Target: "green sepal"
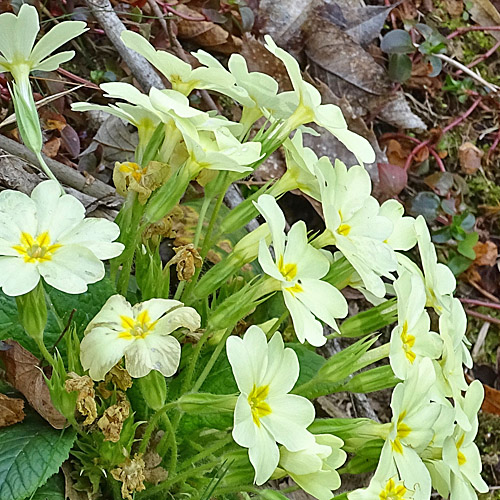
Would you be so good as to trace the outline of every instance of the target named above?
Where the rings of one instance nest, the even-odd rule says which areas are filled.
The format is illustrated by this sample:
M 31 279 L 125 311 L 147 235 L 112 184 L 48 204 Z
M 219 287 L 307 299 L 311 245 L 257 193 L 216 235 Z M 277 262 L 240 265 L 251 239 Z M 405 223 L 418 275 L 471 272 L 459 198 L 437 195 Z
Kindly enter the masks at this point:
M 394 375 L 394 374 L 390 365 L 385 365 L 362 372 L 354 376 L 343 386 L 343 390 L 355 393 L 367 393 L 394 387 L 396 385 L 401 381 Z
M 343 337 L 353 338 L 358 337 L 362 337 L 375 332 L 393 323 L 397 320 L 397 300 L 393 298 L 382 303 L 368 310 L 357 314 L 344 321 L 340 327 L 340 331 Z

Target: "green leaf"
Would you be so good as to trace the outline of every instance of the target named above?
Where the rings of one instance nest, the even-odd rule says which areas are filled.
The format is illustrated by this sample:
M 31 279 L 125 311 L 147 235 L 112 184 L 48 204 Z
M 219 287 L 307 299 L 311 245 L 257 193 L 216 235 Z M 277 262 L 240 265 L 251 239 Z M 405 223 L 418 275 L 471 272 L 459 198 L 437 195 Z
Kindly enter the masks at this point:
M 60 474 L 55 474 L 48 480 L 46 484 L 36 490 L 35 494 L 29 500 L 65 500 L 64 479 Z
M 472 264 L 473 260 L 466 257 L 458 254 L 450 250 L 450 255 L 447 264 L 452 271 L 455 276 L 457 276 L 468 269 L 471 264 Z
M 415 196 L 410 202 L 410 205 L 408 210 L 411 215 L 416 216 L 421 215 L 425 218 L 428 223 L 432 222 L 437 216 L 440 205 L 440 198 L 434 193 L 426 191 L 422 191 Z
M 408 55 L 404 54 L 391 54 L 389 58 L 388 75 L 391 80 L 396 82 L 403 83 L 411 77 L 412 66 L 412 62 Z
M 107 277 L 105 278 L 98 282 L 88 286 L 88 291 L 82 294 L 74 295 L 64 293 L 51 287 L 47 287 L 48 293 L 51 299 L 57 314 L 65 326 L 69 318 L 72 310 L 76 309 L 73 320 L 77 328 L 77 332 L 81 335 L 89 322 L 100 310 L 109 297 L 117 293 L 114 283 Z
M 66 429 L 62 431 L 55 430 L 39 417 L 30 411 L 23 422 L 0 430 L 0 500 L 22 500 L 32 494 L 47 481 L 47 479 L 57 472 L 62 463 L 67 459 L 75 438 L 75 432 L 71 429 Z
M 54 307 L 55 313 L 49 307 L 48 322 L 44 334 L 44 342 L 49 349 L 54 345 L 68 321 L 73 309 L 77 309 L 72 321 L 76 324 L 78 334 L 82 336 L 85 328 L 90 321 L 99 311 L 107 299 L 116 292 L 114 286 L 109 278 L 105 278 L 99 282 L 89 285 L 88 291 L 83 294 L 73 295 L 64 293 L 46 285 L 45 287 Z M 41 357 L 40 351 L 31 337 L 27 335 L 19 322 L 15 298 L 6 295 L 0 292 L 0 340 L 7 339 L 12 339 L 18 342 L 36 356 Z M 59 342 L 58 348 L 65 359 L 65 342 Z
M 427 60 L 430 64 L 432 68 L 431 74 L 430 72 L 428 76 L 433 77 L 435 77 L 439 75 L 442 69 L 442 60 L 436 56 L 430 55 L 426 57 Z
M 410 36 L 408 32 L 400 29 L 396 29 L 389 32 L 383 37 L 381 44 L 381 50 L 389 54 L 404 54 L 413 53 L 415 49 Z
M 477 257 L 473 247 L 477 244 L 479 236 L 477 232 L 467 233 L 464 240 L 458 242 L 458 246 L 457 248 L 459 253 L 469 259 L 473 260 Z
M 385 365 L 362 372 L 350 379 L 342 388 L 343 391 L 348 391 L 356 393 L 367 393 L 393 387 L 399 383 L 400 381 L 394 374 L 390 365 Z

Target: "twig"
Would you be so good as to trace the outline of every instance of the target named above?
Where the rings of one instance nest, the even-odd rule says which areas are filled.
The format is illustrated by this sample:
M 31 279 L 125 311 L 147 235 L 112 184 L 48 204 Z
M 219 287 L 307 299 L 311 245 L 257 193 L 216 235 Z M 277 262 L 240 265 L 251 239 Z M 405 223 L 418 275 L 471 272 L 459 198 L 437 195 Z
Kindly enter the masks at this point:
M 490 147 L 488 151 L 487 158 L 489 160 L 500 142 L 500 129 L 499 129 L 493 142 Z
M 458 28 L 453 32 L 447 36 L 447 39 L 451 39 L 455 38 L 455 37 L 466 33 L 470 31 L 500 31 L 500 26 L 469 26 L 467 27 L 460 27 Z
M 68 71 L 62 68 L 58 68 L 57 72 L 62 75 L 76 82 L 85 86 L 86 87 L 92 88 L 96 90 L 101 90 L 99 86 L 87 80 Z
M 490 308 L 500 310 L 500 304 L 496 303 L 488 302 L 476 299 L 464 298 L 460 298 L 459 300 L 463 303 L 464 303 L 477 306 Z
M 479 319 L 481 319 L 490 323 L 494 323 L 495 324 L 500 325 L 500 319 L 492 317 L 492 316 L 485 314 L 479 313 L 475 311 L 469 309 L 465 309 L 465 312 L 470 316 L 475 317 Z
M 108 37 L 115 47 L 145 92 L 149 92 L 151 87 L 155 87 L 162 90 L 164 86 L 160 78 L 146 59 L 134 51 L 125 46 L 120 37 L 121 33 L 126 30 L 124 25 L 115 12 L 109 0 L 85 0 L 93 14 L 105 31 Z
M 483 289 L 477 282 L 470 280 L 469 283 L 472 286 L 482 294 L 493 302 L 498 303 L 500 303 L 500 299 L 499 299 L 495 296 L 486 290 Z
M 109 198 L 116 198 L 116 192 L 114 188 L 95 178 L 92 183 L 81 173 L 51 158 L 45 157 L 45 161 L 58 180 L 67 185 L 76 189 L 81 192 L 98 199 Z M 36 166 L 38 162 L 35 155 L 23 145 L 16 142 L 0 134 L 0 148 L 13 155 L 21 158 Z
M 463 121 L 464 120 L 471 114 L 478 105 L 482 99 L 482 96 L 479 96 L 468 109 L 468 110 L 458 117 L 445 127 L 443 128 L 442 133 L 444 134 L 448 132 Z
M 53 95 L 50 95 L 36 102 L 35 106 L 37 110 L 46 105 L 58 99 L 83 87 L 83 85 L 78 85 L 78 86 L 58 93 Z M 0 128 L 16 122 L 16 118 L 15 113 L 13 113 L 3 120 L 0 124 Z
M 492 48 L 480 56 L 472 62 L 467 65 L 468 68 L 471 68 L 475 66 L 484 60 L 488 58 L 494 53 L 495 53 L 500 46 L 500 39 Z M 463 71 L 459 69 L 456 73 L 456 75 L 460 75 Z
M 485 80 L 479 75 L 474 72 L 466 66 L 444 54 L 434 54 L 434 56 L 440 59 L 445 62 L 454 66 L 461 70 L 466 74 L 493 92 L 497 92 L 500 88 L 500 87 L 490 83 Z
M 180 12 L 175 9 L 170 5 L 168 3 L 164 3 L 162 2 L 161 4 L 164 9 L 168 12 L 185 20 L 190 21 L 199 22 L 208 20 L 205 17 L 195 18 L 188 15 Z

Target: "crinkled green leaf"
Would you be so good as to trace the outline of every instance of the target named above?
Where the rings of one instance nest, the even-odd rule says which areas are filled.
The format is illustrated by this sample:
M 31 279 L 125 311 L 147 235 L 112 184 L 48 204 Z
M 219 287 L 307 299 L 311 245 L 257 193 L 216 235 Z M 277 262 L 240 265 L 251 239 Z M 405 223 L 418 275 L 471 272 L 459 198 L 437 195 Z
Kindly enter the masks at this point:
M 64 479 L 60 474 L 56 474 L 49 478 L 45 485 L 37 489 L 35 493 L 29 500 L 65 500 Z
M 54 429 L 38 416 L 30 412 L 23 422 L 0 430 L 0 500 L 22 500 L 35 492 L 40 486 L 44 485 L 48 478 L 57 472 L 62 463 L 67 459 L 75 438 L 75 433 L 71 428 L 60 431 Z

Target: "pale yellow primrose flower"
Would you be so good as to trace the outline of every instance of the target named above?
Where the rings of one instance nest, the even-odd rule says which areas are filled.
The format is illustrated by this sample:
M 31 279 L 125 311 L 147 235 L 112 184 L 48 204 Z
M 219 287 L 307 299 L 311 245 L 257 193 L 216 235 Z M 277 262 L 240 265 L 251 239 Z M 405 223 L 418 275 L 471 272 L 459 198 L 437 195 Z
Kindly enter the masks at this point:
M 315 174 L 315 169 L 318 162 L 323 162 L 327 163 L 333 168 L 327 157 L 318 158 L 312 149 L 303 146 L 303 132 L 299 129 L 295 133 L 292 139 L 288 139 L 282 144 L 285 151 L 286 163 L 287 169 L 283 175 L 272 187 L 270 192 L 276 197 L 288 191 L 299 189 L 316 200 L 320 200 L 319 182 Z
M 29 91 L 29 73 L 34 70 L 45 71 L 54 71 L 61 64 L 71 59 L 74 55 L 74 51 L 67 51 L 51 56 L 51 53 L 70 40 L 78 36 L 87 30 L 85 23 L 80 21 L 66 21 L 58 24 L 54 27 L 35 45 L 36 37 L 39 31 L 39 18 L 36 8 L 27 4 L 22 4 L 17 17 L 11 13 L 0 14 L 0 72 L 11 72 L 21 90 L 21 95 L 26 96 Z
M 172 376 L 176 371 L 180 362 L 181 348 L 179 342 L 170 334 L 177 329 L 183 327 L 193 331 L 200 327 L 200 316 L 192 307 L 184 307 L 180 301 L 163 299 L 153 299 L 131 306 L 121 295 L 114 295 L 108 299 L 100 311 L 87 326 L 80 350 L 80 357 L 83 368 L 88 371 L 93 380 L 103 380 L 106 374 L 125 355 L 125 368 L 133 378 L 145 377 L 151 370 L 157 370 L 167 377 Z
M 387 480 L 381 481 L 376 475 L 371 480 L 368 488 L 355 490 L 347 494 L 348 500 L 414 500 L 413 491 L 408 489 L 403 483 L 402 481 L 398 480 L 397 474 Z
M 417 239 L 414 227 L 415 219 L 408 216 L 404 216 L 404 206 L 393 198 L 384 202 L 380 208 L 379 215 L 388 218 L 393 224 L 393 232 L 386 241 L 394 250 L 400 250 L 405 251 L 409 250 L 415 246 Z
M 312 447 L 292 453 L 284 447 L 280 447 L 280 455 L 279 470 L 283 468 L 283 473 L 287 473 L 303 490 L 319 500 L 330 500 L 333 495 L 332 491 L 337 490 L 341 484 L 340 476 L 336 469 L 345 463 L 347 455 L 341 448 L 344 443 L 340 438 L 327 434 L 314 435 L 315 442 Z
M 7 190 L 0 193 L 0 284 L 5 294 L 12 296 L 24 295 L 35 288 L 41 277 L 50 285 L 66 293 L 77 294 L 85 292 L 89 283 L 94 283 L 102 279 L 105 273 L 104 265 L 101 261 L 115 257 L 121 253 L 124 247 L 121 243 L 113 242 L 119 235 L 119 227 L 113 222 L 100 218 L 85 218 L 85 208 L 75 197 L 66 194 L 62 195 L 59 183 L 49 180 L 41 183 L 34 189 L 30 197 L 17 191 Z
M 326 129 L 340 141 L 344 144 L 347 149 L 353 153 L 360 162 L 371 163 L 375 161 L 375 153 L 369 142 L 364 138 L 350 131 L 339 107 L 332 104 L 321 105 L 321 95 L 317 89 L 303 80 L 298 62 L 286 51 L 278 47 L 270 36 L 266 34 L 265 39 L 267 49 L 284 63 L 294 88 L 296 109 L 285 123 L 284 128 L 288 133 L 302 125 L 313 122 Z
M 391 406 L 393 415 L 391 421 L 390 431 L 382 450 L 379 462 L 380 470 L 389 470 L 395 465 L 404 484 L 407 488 L 413 490 L 415 500 L 426 500 L 430 499 L 431 483 L 431 478 L 422 460 L 419 456 L 434 438 L 433 426 L 441 413 L 441 406 L 430 401 L 429 391 L 435 382 L 435 376 L 431 360 L 424 358 L 412 366 L 411 371 L 406 381 L 397 385 L 392 394 Z
M 453 397 L 455 412 L 455 419 L 464 430 L 469 431 L 472 424 L 463 409 L 463 401 L 462 392 L 468 388 L 464 375 L 463 366 L 472 367 L 472 359 L 467 344 L 466 332 L 467 320 L 465 312 L 459 300 L 449 296 L 439 320 L 439 330 L 443 343 L 443 353 L 441 359 L 433 361 L 437 379 L 433 394 L 435 400 L 444 405 L 450 404 L 446 398 Z
M 438 334 L 430 331 L 430 318 L 425 309 L 426 295 L 424 286 L 420 277 L 412 274 L 404 270 L 394 284 L 397 300 L 398 322 L 392 331 L 390 346 L 390 364 L 396 376 L 403 380 L 407 378 L 412 365 L 425 357 L 433 359 L 440 358 L 442 351 L 442 340 Z
M 409 259 L 403 255 L 399 254 L 397 256 L 400 265 L 406 268 L 413 274 L 419 275 L 425 284 L 427 297 L 426 306 L 431 307 L 440 315 L 449 303 L 449 299 L 456 287 L 456 280 L 451 270 L 444 264 L 438 262 L 435 248 L 431 240 L 430 234 L 425 220 L 422 216 L 418 216 L 414 223 L 414 227 L 417 238 L 418 247 L 422 264 L 423 272 Z
M 295 452 L 312 447 L 315 443 L 314 437 L 307 429 L 314 419 L 315 413 L 312 403 L 305 398 L 297 395 L 289 394 L 298 379 L 299 371 L 299 362 L 296 354 L 291 348 L 285 348 L 280 332 L 275 333 L 268 344 L 265 333 L 257 326 L 251 326 L 242 339 L 235 336 L 229 337 L 226 344 L 227 355 L 240 392 L 236 405 L 234 416 L 233 438 L 238 445 L 249 449 L 249 459 L 255 471 L 255 483 L 260 485 L 267 481 L 277 468 L 280 454 L 276 442 L 282 444 L 290 451 Z
M 357 271 L 366 289 L 378 297 L 385 297 L 386 289 L 381 275 L 393 280 L 391 272 L 396 270 L 397 262 L 394 250 L 386 241 L 393 233 L 393 224 L 390 219 L 379 214 L 380 207 L 376 199 L 371 196 L 371 181 L 368 173 L 362 166 L 353 166 L 348 170 L 344 164 L 337 160 L 334 168 L 329 164 L 317 164 L 316 171 L 319 183 L 326 230 L 314 243 L 321 246 L 335 245 Z
M 235 79 L 223 68 L 213 67 L 201 67 L 193 69 L 189 63 L 183 61 L 174 55 L 166 51 L 157 50 L 142 36 L 134 32 L 126 30 L 121 33 L 121 38 L 125 45 L 142 55 L 170 81 L 173 89 L 187 96 L 195 89 L 209 89 L 224 93 L 226 89 L 231 88 L 236 89 Z
M 298 340 L 302 343 L 307 340 L 311 345 L 320 346 L 326 342 L 321 324 L 316 317 L 338 331 L 335 318 L 345 317 L 348 312 L 346 300 L 338 289 L 320 279 L 328 273 L 330 266 L 329 260 L 324 253 L 308 244 L 306 225 L 302 220 L 294 224 L 287 235 L 284 234 L 285 218 L 274 197 L 262 194 L 255 205 L 267 221 L 271 231 L 274 254 L 274 260 L 265 241 L 260 242 L 258 261 L 264 272 L 279 282 L 286 306 L 290 312 Z
M 465 413 L 471 424 L 470 431 L 465 431 L 457 424 L 452 434 L 446 438 L 443 445 L 441 461 L 429 461 L 428 466 L 432 473 L 434 485 L 441 496 L 446 497 L 450 496 L 450 500 L 477 500 L 477 495 L 474 489 L 482 493 L 488 492 L 488 486 L 481 477 L 481 471 L 482 467 L 480 455 L 474 441 L 478 428 L 478 420 L 477 415 L 484 397 L 484 389 L 481 383 L 476 380 L 468 387 L 463 404 Z

